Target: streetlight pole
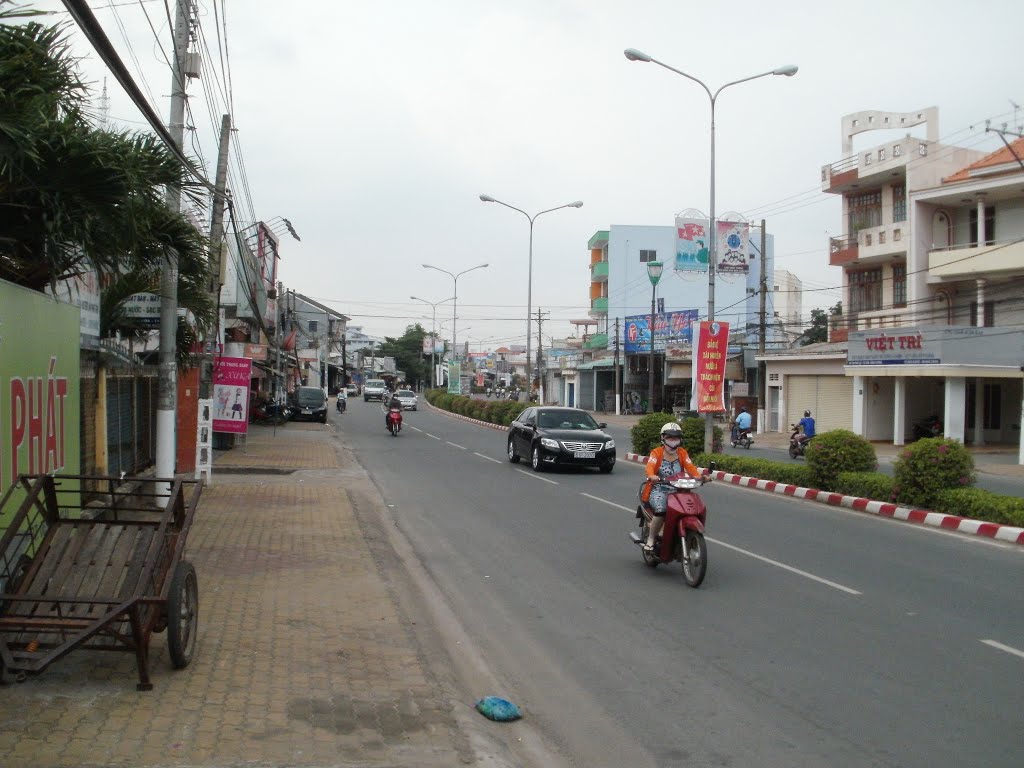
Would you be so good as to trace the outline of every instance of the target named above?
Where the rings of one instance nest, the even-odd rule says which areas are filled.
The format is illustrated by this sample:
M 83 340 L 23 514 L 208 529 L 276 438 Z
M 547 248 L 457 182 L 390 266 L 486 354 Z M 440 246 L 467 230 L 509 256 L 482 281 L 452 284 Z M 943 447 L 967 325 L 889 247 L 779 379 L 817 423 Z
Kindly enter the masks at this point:
M 539 212 L 533 216 L 518 208 L 485 194 L 480 194 L 479 199 L 484 202 L 492 202 L 522 213 L 529 220 L 529 247 L 528 270 L 528 303 L 526 317 L 527 322 L 526 329 L 526 366 L 528 386 L 531 393 L 533 380 L 532 371 L 532 364 L 530 359 L 531 341 L 532 284 L 532 250 L 534 221 L 542 214 L 569 207 L 580 208 L 584 205 L 582 201 L 577 201 Z
M 469 272 L 490 266 L 488 263 L 483 263 L 456 273 L 451 272 L 429 264 L 423 263 L 422 267 L 442 272 L 452 277 L 453 281 L 453 315 L 452 317 L 453 327 L 452 331 L 453 335 L 453 360 L 457 360 L 457 353 L 456 344 L 457 340 L 456 329 L 457 291 L 457 283 L 458 277 Z
M 410 296 L 411 299 L 425 303 L 432 306 L 432 322 L 431 345 L 431 387 L 436 386 L 436 366 L 435 362 L 436 344 L 436 310 L 438 305 L 449 301 L 453 301 L 456 297 L 451 297 L 438 302 L 431 302 L 415 296 Z
M 654 339 L 655 333 L 656 287 L 661 277 L 664 266 L 662 262 L 654 261 L 647 264 L 647 271 L 652 287 L 651 311 L 649 325 L 650 350 L 649 355 L 649 387 L 648 408 L 650 413 L 654 413 L 655 367 L 655 344 Z
M 794 65 L 786 65 L 781 67 L 724 84 L 714 92 L 700 79 L 672 67 L 636 49 L 629 48 L 624 50 L 624 55 L 628 60 L 656 64 L 697 83 L 703 88 L 709 97 L 711 109 L 710 138 L 710 194 L 709 233 L 710 242 L 708 272 L 708 321 L 714 320 L 715 298 L 715 275 L 717 248 L 717 237 L 715 215 L 716 194 L 715 189 L 715 108 L 718 95 L 725 89 L 733 85 L 771 75 L 778 75 L 790 77 L 797 73 L 798 67 Z M 712 414 L 708 411 L 705 415 L 705 451 L 711 453 L 713 431 Z M 696 358 L 692 363 L 696 366 Z

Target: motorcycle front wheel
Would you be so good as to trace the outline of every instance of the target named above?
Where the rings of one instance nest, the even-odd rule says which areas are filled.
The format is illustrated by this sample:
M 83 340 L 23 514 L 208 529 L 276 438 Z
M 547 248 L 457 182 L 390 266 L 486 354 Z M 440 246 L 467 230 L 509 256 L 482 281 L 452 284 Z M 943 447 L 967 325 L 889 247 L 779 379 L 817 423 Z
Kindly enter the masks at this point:
M 707 549 L 704 536 L 697 531 L 687 530 L 685 534 L 686 545 L 688 550 L 688 556 L 682 557 L 682 568 L 684 579 L 688 585 L 695 588 L 700 586 L 705 577 L 707 568 Z
M 653 552 L 646 551 L 641 544 L 641 549 L 642 555 L 645 565 L 652 568 L 656 568 L 660 561 L 656 557 Z M 649 525 L 645 523 L 641 527 L 640 536 L 642 541 L 646 542 L 649 534 Z M 642 518 L 642 511 L 638 509 L 638 513 Z
M 791 444 L 789 448 L 789 454 L 790 458 L 794 459 L 798 457 L 799 453 L 797 447 Z

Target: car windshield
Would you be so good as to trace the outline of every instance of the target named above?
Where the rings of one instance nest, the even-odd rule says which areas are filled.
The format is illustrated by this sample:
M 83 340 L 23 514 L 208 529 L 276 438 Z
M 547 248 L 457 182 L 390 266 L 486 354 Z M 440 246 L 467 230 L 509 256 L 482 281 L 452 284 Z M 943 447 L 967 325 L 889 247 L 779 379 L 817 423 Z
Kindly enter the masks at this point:
M 565 429 L 588 430 L 598 429 L 597 422 L 586 411 L 572 410 L 559 410 L 557 411 L 540 411 L 538 418 L 538 427 L 546 429 Z
M 400 398 L 410 398 L 415 397 L 415 393 L 410 390 L 397 390 L 396 396 Z
M 371 379 L 366 382 L 366 388 L 382 388 L 385 386 L 385 382 L 382 380 L 375 380 Z

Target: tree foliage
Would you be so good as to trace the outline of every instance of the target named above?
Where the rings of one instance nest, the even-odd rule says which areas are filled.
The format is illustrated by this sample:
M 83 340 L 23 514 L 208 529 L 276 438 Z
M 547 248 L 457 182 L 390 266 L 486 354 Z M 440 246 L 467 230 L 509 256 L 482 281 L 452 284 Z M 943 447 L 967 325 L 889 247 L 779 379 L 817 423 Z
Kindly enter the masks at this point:
M 400 337 L 385 337 L 376 354 L 380 356 L 394 357 L 398 370 L 403 372 L 406 382 L 411 383 L 421 380 L 429 379 L 430 364 L 427 357 L 423 356 L 423 339 L 430 334 L 417 322 L 415 325 L 407 326 L 405 333 Z
M 842 315 L 842 307 L 841 302 L 838 302 L 827 311 L 815 308 L 811 310 L 811 326 L 804 334 L 800 341 L 801 347 L 814 343 L 827 342 L 830 317 Z

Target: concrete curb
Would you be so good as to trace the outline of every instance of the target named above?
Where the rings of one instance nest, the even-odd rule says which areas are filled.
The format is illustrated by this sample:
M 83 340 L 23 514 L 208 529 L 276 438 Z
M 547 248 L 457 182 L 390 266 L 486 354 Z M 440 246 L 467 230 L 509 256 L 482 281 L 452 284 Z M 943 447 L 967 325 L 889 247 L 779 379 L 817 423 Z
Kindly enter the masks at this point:
M 822 503 L 914 523 L 928 525 L 962 533 L 981 536 L 1009 543 L 1024 544 L 1024 528 L 1009 526 L 923 510 L 913 509 L 894 504 L 807 488 L 720 471 L 712 473 L 715 479 L 739 486 Z M 627 452 L 624 456 L 625 461 L 640 464 L 646 463 L 648 456 Z

